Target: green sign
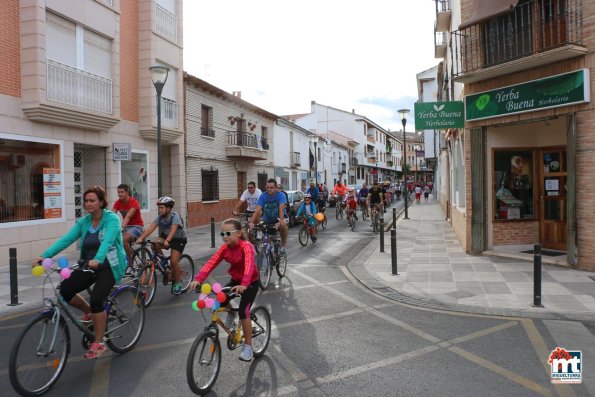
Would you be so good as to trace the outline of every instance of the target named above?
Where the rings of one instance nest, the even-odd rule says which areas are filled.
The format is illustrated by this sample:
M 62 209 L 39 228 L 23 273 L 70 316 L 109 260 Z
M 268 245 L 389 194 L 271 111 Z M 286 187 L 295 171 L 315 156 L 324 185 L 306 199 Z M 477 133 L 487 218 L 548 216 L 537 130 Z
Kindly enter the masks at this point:
M 462 101 L 453 101 L 451 102 L 422 102 L 414 104 L 415 120 L 415 129 L 418 130 L 441 129 L 456 128 L 464 128 L 464 106 Z
M 576 71 L 506 87 L 471 95 L 465 97 L 465 118 L 469 121 L 503 116 L 571 105 L 590 101 L 589 83 L 589 69 L 583 69 Z

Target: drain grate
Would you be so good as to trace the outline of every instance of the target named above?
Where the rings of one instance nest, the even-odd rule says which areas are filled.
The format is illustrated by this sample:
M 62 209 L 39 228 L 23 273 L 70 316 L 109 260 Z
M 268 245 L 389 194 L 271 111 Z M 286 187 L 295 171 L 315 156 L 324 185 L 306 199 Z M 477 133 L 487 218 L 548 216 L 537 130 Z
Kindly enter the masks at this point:
M 460 299 L 472 297 L 477 295 L 468 291 L 462 290 L 458 290 L 453 292 L 445 294 L 446 295 L 456 299 Z

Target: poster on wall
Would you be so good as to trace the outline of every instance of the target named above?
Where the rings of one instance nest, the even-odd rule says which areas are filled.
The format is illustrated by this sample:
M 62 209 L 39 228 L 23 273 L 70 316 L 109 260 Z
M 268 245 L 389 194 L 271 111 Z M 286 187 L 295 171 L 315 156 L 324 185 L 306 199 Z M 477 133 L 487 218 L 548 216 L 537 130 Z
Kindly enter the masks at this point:
M 44 204 L 44 219 L 58 218 L 62 218 L 62 181 L 61 170 L 56 168 L 43 168 L 43 182 Z

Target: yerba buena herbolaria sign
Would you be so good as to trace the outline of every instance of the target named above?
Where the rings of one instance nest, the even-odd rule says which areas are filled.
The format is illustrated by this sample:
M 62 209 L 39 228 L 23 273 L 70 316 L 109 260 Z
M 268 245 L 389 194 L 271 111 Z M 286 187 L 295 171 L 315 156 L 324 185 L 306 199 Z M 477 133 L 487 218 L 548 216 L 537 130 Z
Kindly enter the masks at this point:
M 452 101 L 450 102 L 420 102 L 414 104 L 415 120 L 415 129 L 418 130 L 445 129 L 452 128 L 464 128 L 464 106 L 462 101 Z
M 467 121 L 484 119 L 528 112 L 582 103 L 590 102 L 589 68 L 536 80 L 521 84 L 509 86 L 493 90 L 475 94 L 465 97 L 465 117 Z

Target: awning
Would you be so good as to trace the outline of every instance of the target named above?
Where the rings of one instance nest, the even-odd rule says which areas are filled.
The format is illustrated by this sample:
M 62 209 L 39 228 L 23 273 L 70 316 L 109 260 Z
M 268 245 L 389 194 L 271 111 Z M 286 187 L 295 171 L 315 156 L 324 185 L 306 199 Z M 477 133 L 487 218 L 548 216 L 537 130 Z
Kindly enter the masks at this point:
M 471 5 L 471 10 L 470 17 L 463 21 L 464 22 L 458 26 L 460 30 L 498 16 L 511 12 L 518 2 L 518 0 L 492 0 L 488 1 L 482 0 L 474 0 Z

